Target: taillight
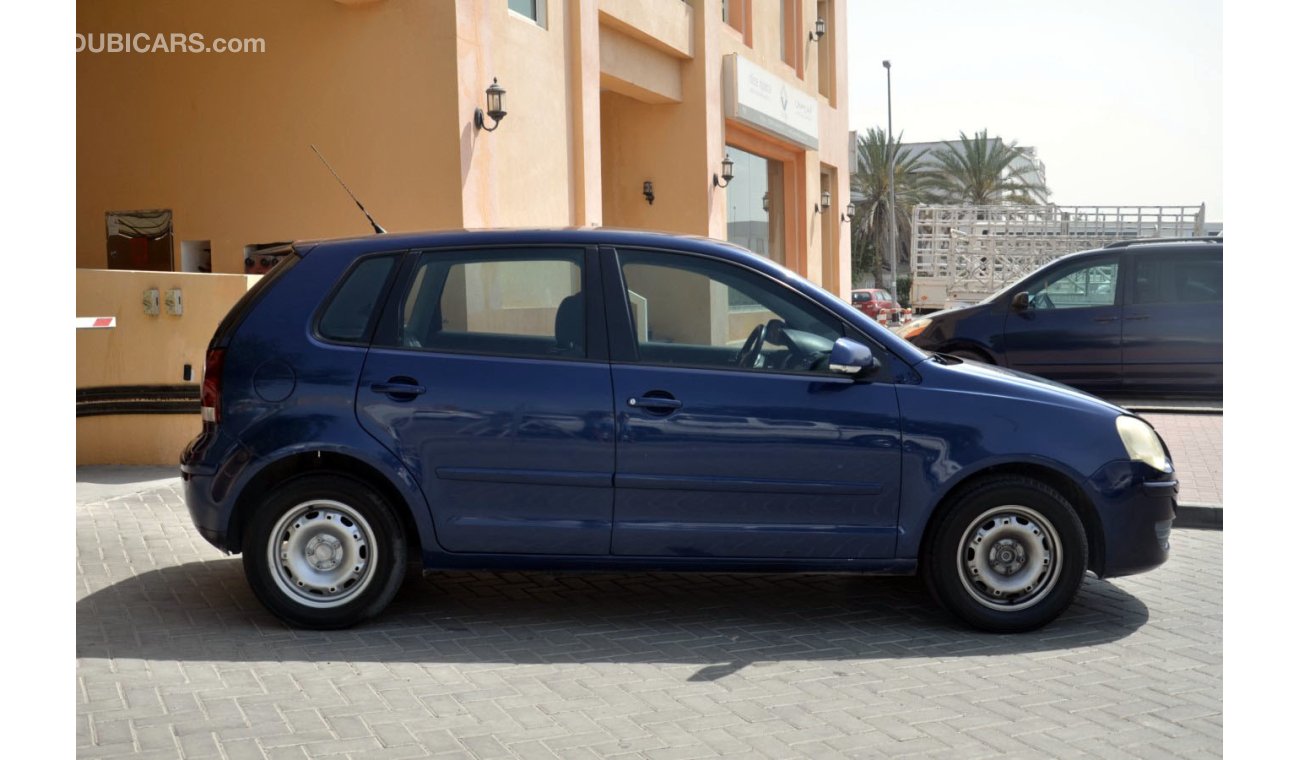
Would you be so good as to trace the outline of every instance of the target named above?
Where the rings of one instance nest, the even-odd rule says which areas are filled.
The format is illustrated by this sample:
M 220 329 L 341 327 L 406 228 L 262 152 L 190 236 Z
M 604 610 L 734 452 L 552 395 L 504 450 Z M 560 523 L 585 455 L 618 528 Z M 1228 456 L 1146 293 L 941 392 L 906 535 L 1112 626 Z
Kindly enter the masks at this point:
M 204 423 L 218 423 L 220 419 L 221 380 L 225 354 L 225 349 L 209 349 L 206 355 L 204 372 L 201 389 L 201 416 Z

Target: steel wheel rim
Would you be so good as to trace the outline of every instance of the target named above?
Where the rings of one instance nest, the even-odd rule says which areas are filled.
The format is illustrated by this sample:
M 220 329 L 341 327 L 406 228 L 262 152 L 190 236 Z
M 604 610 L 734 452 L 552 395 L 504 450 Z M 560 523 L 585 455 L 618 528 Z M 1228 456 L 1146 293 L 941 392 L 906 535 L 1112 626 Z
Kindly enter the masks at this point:
M 295 601 L 308 607 L 331 608 L 345 604 L 361 593 L 371 582 L 376 564 L 373 549 L 375 544 L 373 531 L 364 517 L 353 508 L 341 502 L 321 499 L 304 502 L 287 511 L 271 532 L 266 549 L 269 566 L 277 586 Z
M 1040 602 L 1055 587 L 1061 576 L 1061 540 L 1055 528 L 1039 511 L 1024 506 L 1006 505 L 989 509 L 970 523 L 957 550 L 957 561 L 962 585 L 971 597 L 985 607 L 1004 612 L 1026 609 Z

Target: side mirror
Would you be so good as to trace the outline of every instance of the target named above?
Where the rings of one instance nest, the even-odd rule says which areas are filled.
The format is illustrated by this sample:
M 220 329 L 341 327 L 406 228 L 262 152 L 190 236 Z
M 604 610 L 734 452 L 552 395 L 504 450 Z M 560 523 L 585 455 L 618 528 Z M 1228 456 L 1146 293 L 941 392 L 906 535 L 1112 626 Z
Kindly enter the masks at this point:
M 862 344 L 847 338 L 840 338 L 834 342 L 830 355 L 828 368 L 831 372 L 857 378 L 867 377 L 881 366 L 880 362 L 874 356 L 870 348 Z
M 1022 291 L 1015 294 L 1012 298 L 1011 305 L 1014 310 L 1021 311 L 1029 309 L 1031 305 L 1030 297 L 1028 291 Z

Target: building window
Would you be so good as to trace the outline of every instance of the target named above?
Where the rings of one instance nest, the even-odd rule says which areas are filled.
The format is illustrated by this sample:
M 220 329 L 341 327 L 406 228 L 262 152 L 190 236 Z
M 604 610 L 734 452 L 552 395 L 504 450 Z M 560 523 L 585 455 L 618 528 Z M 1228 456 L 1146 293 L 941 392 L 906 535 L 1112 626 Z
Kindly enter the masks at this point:
M 722 15 L 724 23 L 743 33 L 745 29 L 745 17 L 749 0 L 722 0 Z
M 108 269 L 156 271 L 173 271 L 173 242 L 172 211 L 168 209 L 153 210 L 106 212 Z
M 781 264 L 785 265 L 784 192 L 784 164 L 728 145 L 727 150 L 734 162 L 733 178 L 726 188 L 728 241 L 739 245 Z
M 546 0 L 508 0 L 508 9 L 533 21 L 542 27 L 546 27 Z
M 796 0 L 781 0 L 779 13 L 780 17 L 780 50 L 781 60 L 792 67 L 798 69 L 799 41 L 800 37 L 799 18 Z
M 818 90 L 821 95 L 827 98 L 832 106 L 836 105 L 835 86 L 835 27 L 836 23 L 833 4 L 824 0 L 820 0 L 817 5 L 818 18 L 826 20 L 827 32 L 817 45 Z

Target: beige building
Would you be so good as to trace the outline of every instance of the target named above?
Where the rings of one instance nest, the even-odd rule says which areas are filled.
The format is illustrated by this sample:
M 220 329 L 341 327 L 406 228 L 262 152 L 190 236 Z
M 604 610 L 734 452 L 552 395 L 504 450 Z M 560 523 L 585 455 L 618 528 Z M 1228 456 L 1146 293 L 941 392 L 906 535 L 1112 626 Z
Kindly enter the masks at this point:
M 77 22 L 77 218 L 78 316 L 116 316 L 116 328 L 78 331 L 78 462 L 173 462 L 199 425 L 197 413 L 131 414 L 129 404 L 81 404 L 93 389 L 169 387 L 198 384 L 205 347 L 218 319 L 264 266 L 260 248 L 279 241 L 366 234 L 370 225 L 309 146 L 316 146 L 380 224 L 390 231 L 511 226 L 608 226 L 662 230 L 734 240 L 845 296 L 849 285 L 848 227 L 842 220 L 849 184 L 844 0 L 232 0 L 220 3 L 109 0 L 79 3 Z M 494 81 L 503 89 L 503 118 L 475 120 Z M 153 289 L 164 303 L 155 315 L 141 305 Z

